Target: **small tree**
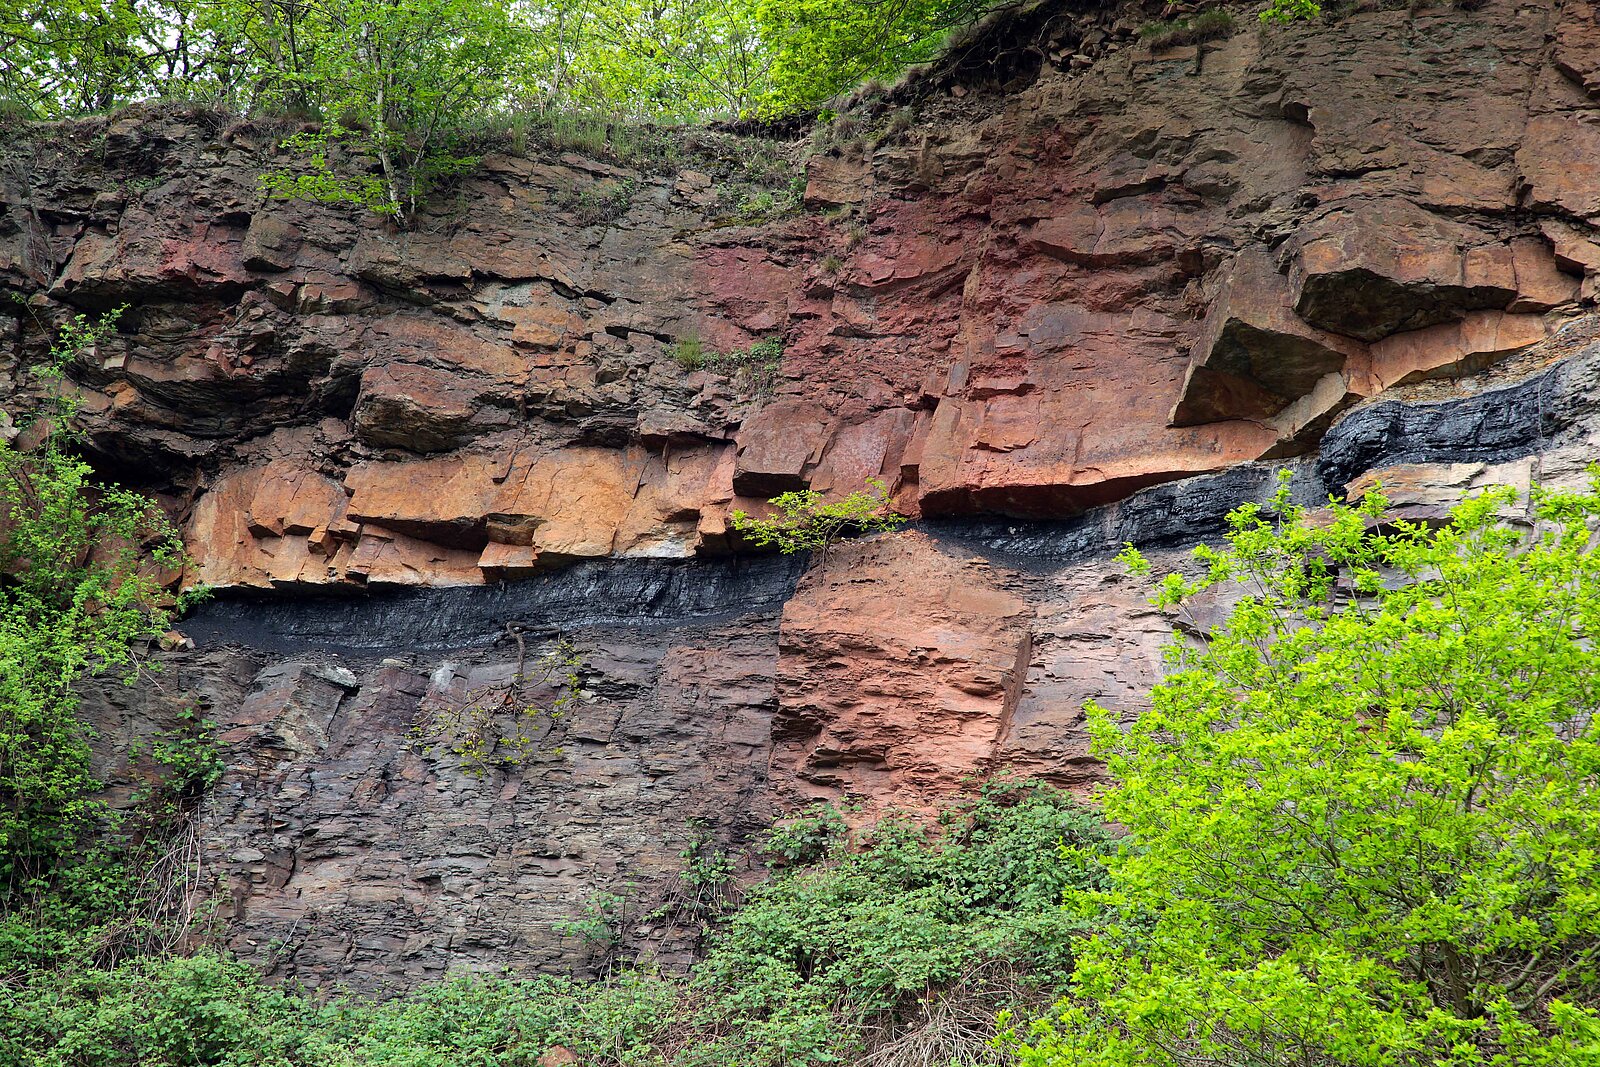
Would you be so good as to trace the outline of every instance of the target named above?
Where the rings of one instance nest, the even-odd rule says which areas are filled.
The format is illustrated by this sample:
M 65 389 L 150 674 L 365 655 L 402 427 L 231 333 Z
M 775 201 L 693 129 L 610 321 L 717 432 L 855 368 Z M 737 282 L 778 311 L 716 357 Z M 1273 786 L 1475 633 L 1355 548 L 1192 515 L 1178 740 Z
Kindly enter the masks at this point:
M 741 510 L 734 510 L 730 519 L 732 527 L 757 547 L 775 546 L 784 554 L 806 551 L 826 552 L 834 541 L 848 534 L 892 531 L 904 523 L 905 517 L 894 512 L 885 483 L 878 478 L 867 479 L 868 490 L 859 490 L 831 503 L 826 502 L 822 494 L 809 489 L 784 493 L 768 501 L 779 512 L 766 520 L 754 517 Z
M 538 745 L 540 724 L 550 727 L 563 718 L 583 697 L 581 673 L 586 665 L 573 644 L 564 638 L 545 650 L 530 669 L 525 669 L 526 647 L 519 623 L 511 631 L 520 647 L 516 669 L 507 680 L 471 688 L 458 697 L 423 701 L 410 732 L 424 752 L 445 749 L 459 757 L 466 774 L 482 778 L 492 766 L 519 766 Z M 532 699 L 533 694 L 545 694 L 545 700 Z
M 1519 1065 L 1600 1064 L 1600 656 L 1600 472 L 1591 493 L 1535 492 L 1530 523 L 1502 523 L 1516 495 L 1499 489 L 1466 501 L 1440 530 L 1391 518 L 1377 494 L 1314 523 L 1281 492 L 1269 512 L 1249 505 L 1234 512 L 1225 549 L 1199 548 L 1200 578 L 1166 577 L 1155 603 L 1174 609 L 1213 589 L 1243 593 L 1224 625 L 1170 646 L 1171 675 L 1152 692 L 1152 706 L 1124 730 L 1110 711 L 1090 706 L 1094 744 L 1115 780 L 1104 796 L 1105 814 L 1129 830 L 1127 845 L 1110 864 L 1111 891 L 1078 896 L 1075 906 L 1110 917 L 1102 933 L 1083 944 L 1071 994 L 1053 1022 L 1038 1024 L 1019 1051 L 1026 1067 L 1227 1065 Z M 1125 558 L 1142 574 L 1149 567 L 1131 548 Z
M 871 78 L 894 78 L 910 64 L 933 60 L 944 50 L 950 31 L 972 24 L 994 6 L 987 0 L 890 0 L 880 3 L 859 3 L 852 0 L 753 0 L 756 28 L 772 54 L 769 83 L 760 111 L 769 114 L 812 112 L 829 106 L 829 101 Z
M 304 17 L 304 32 L 320 35 L 315 45 L 302 42 L 294 60 L 305 69 L 283 74 L 296 89 L 314 96 L 327 119 L 317 131 L 292 135 L 283 144 L 307 164 L 300 170 L 264 174 L 263 186 L 271 195 L 361 204 L 404 223 L 415 214 L 421 199 L 438 180 L 473 166 L 477 159 L 457 147 L 466 122 L 502 101 L 531 37 L 507 0 L 321 0 Z M 377 162 L 376 175 L 338 163 L 340 153 L 351 159 L 370 158 Z

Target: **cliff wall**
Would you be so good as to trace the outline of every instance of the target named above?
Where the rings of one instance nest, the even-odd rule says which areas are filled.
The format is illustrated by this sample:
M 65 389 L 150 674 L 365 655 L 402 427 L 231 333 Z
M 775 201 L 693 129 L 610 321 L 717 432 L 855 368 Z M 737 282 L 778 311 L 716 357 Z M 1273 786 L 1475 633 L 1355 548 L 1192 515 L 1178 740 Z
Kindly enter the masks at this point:
M 694 937 L 671 897 L 686 846 L 727 847 L 812 798 L 926 809 L 986 773 L 1031 773 L 1084 789 L 1097 777 L 1081 726 L 1084 701 L 1134 707 L 1155 678 L 1168 625 L 1109 557 L 1127 540 L 1174 564 L 1240 501 L 1267 496 L 1285 465 L 1308 503 L 1381 480 L 1409 515 L 1431 517 L 1476 484 L 1571 483 L 1600 455 L 1600 22 L 1587 2 L 1491 2 L 1475 9 L 1361 10 L 1327 26 L 1240 31 L 1199 45 L 1154 51 L 1135 34 L 1149 15 L 1048 5 L 984 31 L 908 84 L 857 103 L 804 168 L 804 208 L 753 221 L 751 190 L 783 188 L 782 146 L 724 135 L 632 167 L 538 146 L 492 153 L 407 233 L 343 209 L 263 199 L 256 185 L 282 129 L 165 109 L 6 134 L 0 145 L 0 287 L 25 298 L 6 312 L 6 389 L 26 395 L 52 321 L 125 304 L 118 334 L 72 370 L 97 460 L 114 476 L 163 494 L 217 598 L 190 619 L 157 684 L 92 694 L 107 770 L 127 779 L 130 747 L 194 697 L 220 726 L 230 768 L 203 814 L 208 872 L 234 949 L 303 980 L 396 989 L 455 966 L 596 967 L 600 950 L 551 926 L 613 900 L 626 948 L 682 960 Z M 798 486 L 846 492 L 882 477 L 913 529 L 836 548 L 820 561 L 751 556 L 729 534 L 729 512 Z M 526 757 L 481 772 L 413 728 L 439 707 L 549 702 L 513 677 L 561 639 L 581 658 L 579 698 L 560 717 L 540 716 Z M 773 338 L 784 344 L 777 366 L 685 366 L 684 352 L 736 353 Z

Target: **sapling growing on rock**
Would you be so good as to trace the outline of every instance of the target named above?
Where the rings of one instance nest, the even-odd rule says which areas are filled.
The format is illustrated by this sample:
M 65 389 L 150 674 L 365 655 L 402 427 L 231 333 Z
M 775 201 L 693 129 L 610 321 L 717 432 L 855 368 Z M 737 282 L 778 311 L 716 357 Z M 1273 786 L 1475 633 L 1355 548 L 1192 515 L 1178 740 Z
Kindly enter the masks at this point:
M 867 489 L 854 492 L 839 500 L 827 502 L 822 493 L 809 489 L 787 492 L 769 500 L 778 513 L 768 518 L 758 518 L 736 509 L 730 519 L 733 528 L 757 547 L 775 547 L 784 554 L 806 551 L 826 552 L 833 542 L 846 535 L 893 531 L 905 522 L 905 517 L 895 512 L 885 484 L 880 478 L 867 479 Z

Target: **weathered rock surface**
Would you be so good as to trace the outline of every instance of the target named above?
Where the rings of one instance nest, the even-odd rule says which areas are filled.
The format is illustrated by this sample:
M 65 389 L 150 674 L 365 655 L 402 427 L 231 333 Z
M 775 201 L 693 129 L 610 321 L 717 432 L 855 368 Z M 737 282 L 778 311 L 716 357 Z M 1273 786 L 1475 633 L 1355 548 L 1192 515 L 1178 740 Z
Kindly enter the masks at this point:
M 922 533 L 909 533 L 836 547 L 819 560 L 784 609 L 780 624 L 773 770 L 805 800 L 864 796 L 914 807 L 931 805 L 959 790 L 962 780 L 990 770 L 1020 696 L 1030 652 L 1030 605 L 981 559 L 958 561 L 940 552 Z
M 1085 701 L 1135 710 L 1156 678 L 1170 624 L 1110 558 L 1128 540 L 1175 564 L 1243 499 L 1267 499 L 1284 464 L 1303 503 L 1382 482 L 1408 514 L 1435 515 L 1476 485 L 1575 484 L 1600 451 L 1600 65 L 1593 4 L 1494 0 L 1476 9 L 1370 10 L 1326 26 L 1263 29 L 1156 55 L 1137 41 L 1138 11 L 1069 12 L 991 83 L 956 63 L 863 110 L 867 134 L 806 164 L 805 209 L 756 225 L 732 224 L 710 174 L 639 172 L 550 150 L 495 154 L 411 233 L 343 210 L 260 199 L 255 182 L 282 130 L 154 110 L 20 134 L 0 146 L 0 286 L 28 303 L 0 302 L 0 336 L 13 354 L 0 386 L 26 396 L 50 321 L 128 303 L 117 334 L 71 369 L 96 457 L 115 476 L 160 492 L 187 529 L 196 573 L 224 594 L 185 624 L 160 689 L 108 689 L 93 696 L 109 774 L 193 692 L 221 728 L 230 768 L 205 811 L 206 862 L 234 949 L 304 980 L 396 989 L 459 966 L 595 967 L 593 946 L 554 927 L 617 893 L 623 948 L 679 963 L 693 947 L 672 908 L 690 821 L 735 852 L 773 815 L 819 797 L 928 811 L 974 776 L 1022 772 L 1086 790 L 1100 777 L 1082 725 Z M 525 757 L 477 773 L 414 724 L 513 692 L 518 666 L 562 636 L 581 656 L 581 698 L 568 716 L 538 719 Z M 835 547 L 823 561 L 741 555 L 727 516 L 792 488 L 847 492 L 882 477 L 913 530 Z M 771 396 L 744 377 L 680 364 L 679 342 L 729 354 L 774 337 L 785 343 Z M 634 187 L 619 219 L 583 226 L 564 204 Z
M 1420 376 L 1462 376 L 1537 342 L 1593 297 L 1600 252 L 1592 18 L 1587 4 L 1502 2 L 1476 9 L 1367 12 L 1328 26 L 1241 32 L 1193 52 L 1150 54 L 1111 13 L 1063 20 L 1058 35 L 1096 33 L 1092 65 L 1048 64 L 1020 91 L 907 97 L 924 122 L 867 135 L 808 164 L 810 211 L 755 227 L 724 225 L 706 175 L 659 176 L 552 152 L 496 155 L 407 234 L 346 210 L 263 199 L 254 184 L 282 130 L 202 116 L 142 112 L 14 137 L 0 170 L 0 285 L 34 301 L 14 332 L 20 352 L 34 354 L 61 310 L 129 304 L 120 334 L 75 371 L 103 457 L 188 501 L 204 579 L 220 586 L 480 583 L 597 557 L 727 552 L 727 511 L 805 485 L 846 488 L 882 476 L 910 513 L 1050 517 L 1108 503 L 1152 484 L 1307 451 L 1350 406 Z M 725 375 L 678 366 L 672 345 L 687 338 L 724 353 L 770 337 L 786 344 L 774 398 L 747 397 Z M 564 208 L 577 195 L 635 188 L 620 219 L 584 226 Z M 312 479 L 298 495 L 254 490 L 291 468 Z

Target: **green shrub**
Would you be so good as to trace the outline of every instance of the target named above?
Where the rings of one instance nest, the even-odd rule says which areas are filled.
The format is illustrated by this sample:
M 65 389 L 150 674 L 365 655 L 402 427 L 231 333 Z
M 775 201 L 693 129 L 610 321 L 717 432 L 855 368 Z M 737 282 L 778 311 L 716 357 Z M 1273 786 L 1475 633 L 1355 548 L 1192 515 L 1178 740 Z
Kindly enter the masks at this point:
M 1271 22 L 1283 24 L 1301 20 L 1308 20 L 1320 17 L 1322 13 L 1322 6 L 1315 0 L 1271 0 L 1267 8 L 1262 11 L 1259 17 L 1262 22 Z
M 1140 28 L 1140 36 L 1156 51 L 1231 36 L 1235 27 L 1235 20 L 1230 12 L 1221 8 L 1213 8 L 1186 19 L 1150 23 Z
M 736 213 L 740 219 L 748 221 L 758 221 L 765 218 L 774 211 L 778 202 L 771 190 L 751 190 L 741 197 Z
M 162 861 L 165 843 L 220 768 L 203 718 L 192 712 L 146 754 L 159 774 L 130 811 L 116 813 L 105 802 L 93 773 L 89 729 L 79 718 L 77 684 L 83 677 L 111 673 L 132 685 L 143 666 L 134 646 L 167 630 L 176 608 L 159 579 L 186 563 L 178 536 L 152 500 L 124 489 L 94 482 L 92 469 L 74 452 L 76 405 L 58 387 L 68 365 L 109 337 L 117 312 L 94 321 L 78 316 L 61 331 L 50 362 L 38 370 L 50 394 L 37 418 L 48 426 L 42 444 L 24 453 L 0 441 L 0 571 L 6 578 L 0 585 L 0 973 L 75 951 L 111 957 L 164 936 L 155 928 L 166 910 L 162 890 L 146 877 Z
M 731 527 L 757 547 L 776 547 L 785 554 L 806 551 L 826 552 L 833 542 L 849 534 L 893 531 L 905 522 L 905 518 L 895 512 L 884 481 L 875 478 L 867 480 L 868 489 L 854 492 L 839 500 L 827 503 L 822 494 L 808 489 L 784 493 L 768 501 L 778 512 L 769 518 L 756 518 L 741 510 L 735 510 L 730 517 Z
M 847 825 L 843 816 L 835 806 L 818 801 L 797 815 L 778 824 L 769 830 L 763 839 L 763 851 L 780 866 L 808 865 L 820 862 L 848 843 Z
M 1102 884 L 1097 858 L 1114 847 L 1107 829 L 1064 794 L 1043 784 L 992 783 L 929 827 L 891 817 L 864 834 L 859 849 L 843 850 L 843 818 L 830 808 L 814 808 L 787 828 L 803 827 L 804 848 L 788 848 L 781 829 L 767 843 L 815 862 L 790 866 L 759 887 L 710 936 L 705 957 L 687 978 L 621 967 L 597 983 L 556 976 L 462 975 L 381 1003 L 340 996 L 326 1000 L 267 983 L 247 965 L 205 951 L 192 957 L 144 957 L 103 968 L 75 964 L 26 971 L 0 986 L 0 1062 L 60 1067 L 528 1067 L 559 1045 L 588 1067 L 792 1067 L 856 1062 L 863 1050 L 897 1040 L 960 1037 L 963 1061 L 986 1056 L 991 1026 L 930 1030 L 930 1005 L 964 1004 L 966 1015 L 989 1021 L 1001 1006 L 1045 999 L 1070 966 L 1071 941 L 1084 922 L 1057 906 L 1064 892 L 1082 892 Z M 685 884 L 722 887 L 732 868 L 693 834 L 685 855 Z M 1063 864 L 1056 857 L 1063 842 L 1083 861 Z
M 324 1067 L 481 1067 L 534 1064 L 550 1048 L 561 1045 L 594 1064 L 643 1063 L 652 1042 L 674 1015 L 681 992 L 675 982 L 643 971 L 627 972 L 598 985 L 550 975 L 523 980 L 499 975 L 460 975 L 382 1004 L 339 996 L 324 1002 L 294 989 L 269 986 L 251 966 L 204 951 L 191 957 L 136 958 L 109 969 L 83 968 L 34 973 L 26 984 L 0 985 L 0 1062 L 46 1067 Z
M 963 995 L 980 998 L 1017 984 L 1049 989 L 1071 970 L 1071 944 L 1086 922 L 1058 906 L 1064 894 L 1100 887 L 1101 869 L 1090 860 L 1113 847 L 1105 825 L 1057 790 L 1035 783 L 992 783 L 974 801 L 947 811 L 936 828 L 894 816 L 879 822 L 853 852 L 833 848 L 840 819 L 817 810 L 768 841 L 790 845 L 793 826 L 807 826 L 808 847 L 790 853 L 831 857 L 818 865 L 790 868 L 752 890 L 725 927 L 713 937 L 692 981 L 708 1002 L 706 1016 L 729 1034 L 712 1045 L 727 1063 L 764 1064 L 852 1062 L 876 1027 L 894 1030 L 917 1014 L 918 1002 L 947 987 L 964 986 Z M 1068 864 L 1057 859 L 1063 841 L 1082 859 Z
M 132 1064 L 183 1067 L 210 1065 L 280 1064 L 298 1062 L 313 1029 L 305 1023 L 318 1013 L 304 1000 L 266 986 L 254 968 L 204 952 L 193 957 L 136 958 L 109 969 L 77 966 L 31 973 L 28 981 L 0 983 L 0 1062 L 38 1067 L 127 1067 Z
M 1124 730 L 1114 714 L 1091 706 L 1093 742 L 1116 780 L 1104 800 L 1106 816 L 1129 829 L 1129 848 L 1109 862 L 1110 890 L 1080 896 L 1077 910 L 1109 917 L 1105 931 L 1081 944 L 1072 997 L 1021 1048 L 1027 1067 L 1172 1067 L 1211 1062 L 1378 1067 L 1402 1064 L 1515 1067 L 1600 1062 L 1600 684 L 1600 471 L 1590 493 L 1536 492 L 1528 524 L 1498 517 L 1524 514 L 1511 490 L 1489 491 L 1461 505 L 1441 530 L 1391 517 L 1378 494 L 1313 521 L 1282 492 L 1266 512 L 1253 504 L 1235 511 L 1226 549 L 1198 549 L 1199 578 L 1167 577 L 1156 603 L 1173 609 L 1220 588 L 1241 595 L 1224 623 L 1170 647 L 1172 674 L 1152 692 L 1152 706 Z

